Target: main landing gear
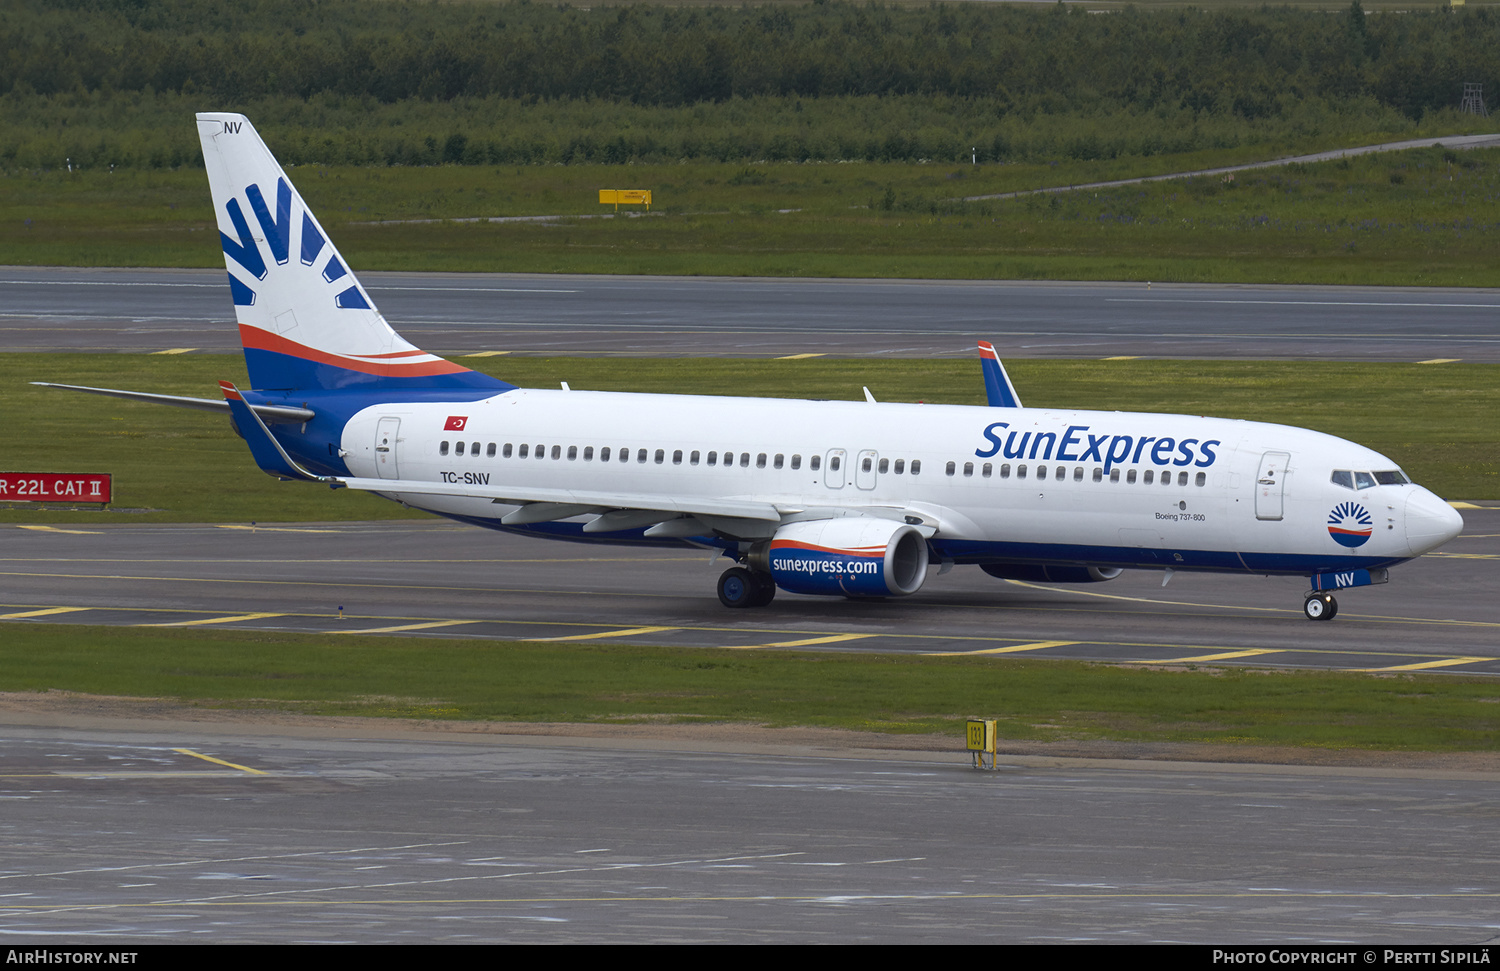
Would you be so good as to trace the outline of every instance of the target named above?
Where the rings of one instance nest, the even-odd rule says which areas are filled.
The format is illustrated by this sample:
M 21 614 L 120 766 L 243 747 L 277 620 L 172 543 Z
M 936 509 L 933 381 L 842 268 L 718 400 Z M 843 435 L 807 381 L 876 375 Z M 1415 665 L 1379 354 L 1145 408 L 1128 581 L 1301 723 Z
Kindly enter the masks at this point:
M 1304 603 L 1304 614 L 1309 620 L 1320 621 L 1332 620 L 1337 614 L 1338 610 L 1337 600 L 1330 594 L 1323 592 L 1316 592 L 1308 595 Z
M 733 567 L 723 573 L 718 582 L 718 596 L 724 606 L 732 608 L 751 607 L 762 607 L 768 605 L 774 597 L 777 587 L 769 574 L 751 571 L 742 567 Z

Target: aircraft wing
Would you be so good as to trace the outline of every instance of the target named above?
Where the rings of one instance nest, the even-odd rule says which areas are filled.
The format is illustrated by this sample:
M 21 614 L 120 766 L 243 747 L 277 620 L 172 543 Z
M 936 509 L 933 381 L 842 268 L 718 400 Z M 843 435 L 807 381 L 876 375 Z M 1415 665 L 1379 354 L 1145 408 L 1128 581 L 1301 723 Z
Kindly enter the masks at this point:
M 582 514 L 591 510 L 623 509 L 678 514 L 715 516 L 779 522 L 783 515 L 774 503 L 732 499 L 696 499 L 653 494 L 598 492 L 550 488 L 536 488 L 351 477 L 318 477 L 332 486 L 397 495 L 438 495 L 487 498 L 495 502 L 524 506 L 543 505 L 547 508 L 533 510 L 529 516 L 503 519 L 511 523 L 540 522 Z M 577 512 L 565 512 L 576 506 Z

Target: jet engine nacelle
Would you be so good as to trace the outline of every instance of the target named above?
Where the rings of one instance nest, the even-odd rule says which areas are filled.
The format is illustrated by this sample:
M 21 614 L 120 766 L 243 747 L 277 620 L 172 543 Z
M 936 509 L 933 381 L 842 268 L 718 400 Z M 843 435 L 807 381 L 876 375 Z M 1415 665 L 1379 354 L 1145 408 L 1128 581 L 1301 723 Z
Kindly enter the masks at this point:
M 986 573 L 997 578 L 1035 582 L 1058 583 L 1077 583 L 1100 582 L 1116 578 L 1124 571 L 1119 568 L 1104 568 L 1089 566 L 1040 565 L 999 563 L 1001 564 L 982 564 L 981 569 Z
M 908 524 L 866 517 L 843 517 L 826 520 L 792 523 L 779 528 L 762 554 L 752 557 L 752 565 L 766 570 L 783 590 L 803 594 L 860 597 L 906 596 L 915 593 L 925 581 L 929 556 L 926 542 L 920 533 Z

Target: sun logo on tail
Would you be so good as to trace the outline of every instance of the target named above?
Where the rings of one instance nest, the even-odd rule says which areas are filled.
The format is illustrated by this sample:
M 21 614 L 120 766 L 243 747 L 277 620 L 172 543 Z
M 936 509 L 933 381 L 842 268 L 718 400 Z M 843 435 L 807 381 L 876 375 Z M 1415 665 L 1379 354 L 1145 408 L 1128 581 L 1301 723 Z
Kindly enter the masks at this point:
M 1372 517 L 1362 505 L 1354 502 L 1341 502 L 1331 511 L 1328 521 L 1328 531 L 1331 537 L 1342 546 L 1350 548 L 1359 547 L 1369 540 L 1373 532 Z

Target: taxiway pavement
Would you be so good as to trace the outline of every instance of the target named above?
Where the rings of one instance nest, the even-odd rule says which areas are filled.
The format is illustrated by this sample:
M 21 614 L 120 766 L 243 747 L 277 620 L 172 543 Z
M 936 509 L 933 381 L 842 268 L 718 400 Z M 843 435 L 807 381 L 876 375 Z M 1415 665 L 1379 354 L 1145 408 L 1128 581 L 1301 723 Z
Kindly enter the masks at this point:
M 1392 569 L 1389 584 L 1340 592 L 1338 618 L 1314 624 L 1301 615 L 1304 579 L 1178 573 L 1164 589 L 1161 572 L 1127 572 L 1117 581 L 1045 586 L 998 581 L 969 566 L 930 578 L 914 597 L 871 602 L 780 594 L 768 609 L 727 610 L 716 600 L 715 581 L 730 562 L 695 549 L 646 549 L 561 543 L 436 521 L 285 525 L 25 525 L 0 527 L 0 620 L 13 623 L 160 624 L 352 634 L 601 641 L 747 649 L 989 653 L 1005 657 L 1068 658 L 1156 664 L 1207 664 L 1500 674 L 1500 614 L 1491 589 L 1500 547 L 1500 508 L 1466 508 L 1467 531 L 1441 551 Z
M 1500 290 L 960 281 L 703 278 L 361 272 L 361 278 L 389 321 L 417 346 L 445 355 L 501 352 L 537 355 L 712 356 L 773 357 L 795 355 L 937 357 L 973 355 L 975 339 L 994 340 L 1004 358 L 1055 358 L 1131 356 L 1184 358 L 1425 361 L 1436 359 L 1500 362 Z M 223 271 L 0 267 L 0 351 L 233 352 L 240 349 Z

